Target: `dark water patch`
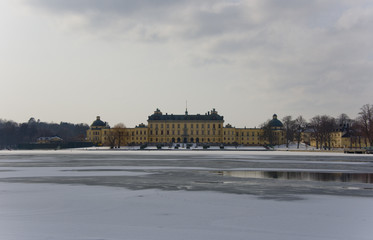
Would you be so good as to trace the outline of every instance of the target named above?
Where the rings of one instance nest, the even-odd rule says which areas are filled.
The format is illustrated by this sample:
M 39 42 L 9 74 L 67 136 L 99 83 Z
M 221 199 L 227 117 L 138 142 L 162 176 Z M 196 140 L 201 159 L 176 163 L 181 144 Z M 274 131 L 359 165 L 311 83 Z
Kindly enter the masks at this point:
M 73 169 L 69 170 L 59 170 L 62 172 L 113 172 L 124 171 L 128 172 L 130 170 L 122 169 L 78 169 L 76 170 Z
M 357 173 L 327 172 L 308 172 L 286 171 L 217 171 L 218 175 L 240 178 L 267 179 L 293 180 L 308 181 L 333 182 L 340 182 L 363 183 L 373 183 L 373 173 Z

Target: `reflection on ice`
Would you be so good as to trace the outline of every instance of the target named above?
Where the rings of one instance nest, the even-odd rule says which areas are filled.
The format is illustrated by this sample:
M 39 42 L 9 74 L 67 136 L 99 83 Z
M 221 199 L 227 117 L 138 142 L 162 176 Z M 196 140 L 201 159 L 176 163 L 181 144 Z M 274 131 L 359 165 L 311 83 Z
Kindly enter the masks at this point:
M 322 172 L 306 172 L 284 171 L 219 171 L 218 174 L 225 176 L 236 177 L 240 178 L 273 179 L 293 180 L 312 181 L 321 181 L 344 182 L 367 183 L 373 183 L 373 173 L 338 173 L 332 172 L 334 173 Z

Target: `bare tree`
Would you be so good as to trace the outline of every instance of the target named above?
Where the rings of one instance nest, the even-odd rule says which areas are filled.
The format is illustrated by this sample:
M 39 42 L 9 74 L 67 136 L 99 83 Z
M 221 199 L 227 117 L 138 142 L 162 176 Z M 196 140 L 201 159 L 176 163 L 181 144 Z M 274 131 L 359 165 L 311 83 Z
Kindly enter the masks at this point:
M 332 133 L 336 127 L 336 124 L 335 119 L 329 116 L 325 115 L 321 116 L 317 115 L 317 116 L 313 117 L 310 122 L 313 130 L 312 134 L 316 141 L 316 148 L 322 147 L 330 149 L 331 147 Z
M 341 114 L 340 114 L 338 118 L 337 117 L 336 121 L 340 128 L 345 128 L 349 127 L 350 124 L 352 120 L 350 118 L 347 114 L 343 113 Z
M 359 114 L 358 121 L 361 128 L 361 131 L 363 135 L 366 139 L 368 139 L 370 146 L 373 146 L 373 105 L 367 104 L 366 104 L 360 109 L 361 111 Z
M 314 117 L 310 120 L 311 128 L 312 128 L 312 132 L 311 136 L 315 139 L 316 143 L 316 148 L 318 149 L 322 141 L 321 126 L 321 117 L 318 115 Z
M 295 128 L 295 138 L 297 142 L 297 147 L 299 150 L 300 143 L 302 138 L 302 134 L 306 128 L 307 126 L 307 121 L 300 115 L 294 120 Z
M 124 140 L 126 126 L 122 123 L 119 123 L 115 125 L 112 130 L 114 133 L 117 147 L 120 148 L 122 143 Z
M 323 138 L 325 141 L 324 143 L 326 148 L 327 146 L 329 150 L 331 149 L 332 145 L 331 140 L 332 142 L 332 133 L 336 128 L 336 120 L 332 117 L 326 115 L 322 115 L 324 116 L 321 116 L 321 121 L 322 125 L 321 126 Z
M 263 141 L 268 142 L 269 145 L 274 145 L 274 143 L 275 137 L 274 132 L 270 124 L 270 120 L 268 120 L 268 121 L 262 124 L 261 127 L 261 128 L 263 131 L 260 137 Z
M 106 144 L 110 146 L 110 148 L 114 148 L 116 144 L 116 141 L 117 137 L 115 132 L 110 130 L 109 132 L 108 130 L 108 132 L 106 140 Z
M 290 116 L 286 116 L 282 119 L 285 132 L 286 140 L 286 145 L 287 149 L 289 147 L 289 143 L 293 141 L 294 140 L 295 130 L 296 132 L 295 125 L 295 121 L 291 119 L 293 118 Z

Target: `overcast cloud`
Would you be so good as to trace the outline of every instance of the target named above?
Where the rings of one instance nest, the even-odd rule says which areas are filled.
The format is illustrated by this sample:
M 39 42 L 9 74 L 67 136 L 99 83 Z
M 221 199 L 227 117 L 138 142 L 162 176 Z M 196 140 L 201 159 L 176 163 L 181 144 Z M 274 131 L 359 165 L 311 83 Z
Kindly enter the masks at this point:
M 87 44 L 83 41 L 96 43 L 91 47 L 122 46 L 138 46 L 139 59 L 136 66 L 143 65 L 146 72 L 131 77 L 141 83 L 144 103 L 139 103 L 137 107 L 142 113 L 132 113 L 139 121 L 146 121 L 145 111 L 158 106 L 169 112 L 180 113 L 185 100 L 189 98 L 193 112 L 208 111 L 200 108 L 215 107 L 222 110 L 223 115 L 239 127 L 257 125 L 268 118 L 275 112 L 281 116 L 290 114 L 295 116 L 299 114 L 311 117 L 317 114 L 328 114 L 335 115 L 346 111 L 353 118 L 363 104 L 373 103 L 371 91 L 373 87 L 373 5 L 372 1 L 346 0 L 288 0 L 284 1 L 256 0 L 245 1 L 233 0 L 212 0 L 208 1 L 188 0 L 140 0 L 136 1 L 124 0 L 24 0 L 20 2 L 30 10 L 29 14 L 41 15 L 50 21 L 51 25 L 70 39 L 84 38 L 80 44 Z M 107 111 L 108 118 L 115 122 L 127 120 Z M 118 99 L 131 112 L 130 106 L 124 103 L 128 100 L 124 97 Z M 126 81 L 123 87 L 132 88 L 134 83 Z M 118 80 L 105 80 L 107 84 L 116 85 Z M 128 117 L 129 125 L 133 125 L 136 120 Z M 149 96 L 156 88 L 158 97 Z M 112 79 L 116 79 L 115 73 L 110 72 Z M 236 108 L 238 104 L 245 112 Z M 93 112 L 87 112 L 92 118 Z M 175 95 L 169 92 L 180 92 Z M 111 102 L 110 96 L 105 98 Z M 203 89 L 195 90 L 196 86 Z M 116 65 L 110 61 L 109 65 Z

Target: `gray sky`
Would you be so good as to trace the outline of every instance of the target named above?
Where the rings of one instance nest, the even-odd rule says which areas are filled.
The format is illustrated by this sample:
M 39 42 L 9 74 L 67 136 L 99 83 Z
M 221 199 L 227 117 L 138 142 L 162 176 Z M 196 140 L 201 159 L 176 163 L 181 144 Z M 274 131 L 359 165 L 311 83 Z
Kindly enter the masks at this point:
M 187 99 L 189 114 L 204 113 L 214 108 L 225 117 L 225 121 L 237 127 L 256 127 L 276 113 L 280 119 L 286 115 L 297 116 L 301 114 L 307 119 L 319 114 L 327 114 L 335 117 L 344 112 L 354 119 L 362 105 L 373 102 L 373 1 L 347 0 L 250 0 L 245 1 L 235 0 L 136 0 L 0 0 L 0 75 L 1 83 L 0 106 L 0 118 L 23 122 L 32 117 L 49 122 L 60 122 L 91 123 L 97 115 L 112 125 L 122 122 L 129 128 L 146 121 L 148 116 L 158 107 L 165 113 L 183 114 Z

